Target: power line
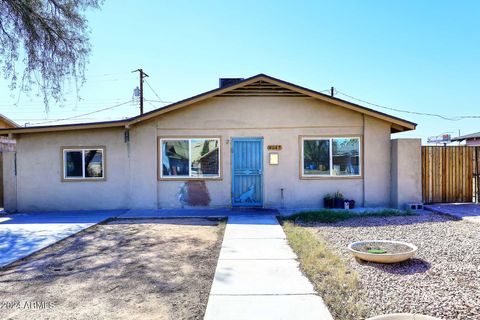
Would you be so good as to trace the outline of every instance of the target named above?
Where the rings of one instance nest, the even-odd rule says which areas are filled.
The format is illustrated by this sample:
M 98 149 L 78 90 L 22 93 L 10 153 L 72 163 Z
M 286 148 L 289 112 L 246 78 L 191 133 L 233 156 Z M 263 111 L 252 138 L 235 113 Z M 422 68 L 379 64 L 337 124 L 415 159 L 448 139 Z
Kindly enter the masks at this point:
M 155 109 L 159 108 L 158 107 L 154 105 L 154 104 L 150 102 L 150 100 L 145 99 L 145 101 L 149 104 Z
M 384 106 L 374 103 L 361 99 L 352 96 L 335 89 L 335 93 L 337 93 L 347 97 L 354 100 L 367 104 L 380 108 L 398 112 L 418 115 L 436 117 L 446 120 L 453 121 L 459 121 L 465 119 L 473 119 L 480 118 L 480 115 L 469 115 L 455 116 L 455 117 L 438 114 L 412 111 Z
M 145 101 L 156 102 L 167 104 L 170 104 L 175 102 L 169 101 L 157 100 L 145 99 Z
M 32 124 L 35 125 L 49 123 L 53 122 L 69 120 L 85 116 L 108 110 L 112 109 L 131 103 L 131 100 L 124 102 L 113 106 L 101 109 L 87 113 L 86 113 L 79 115 L 74 116 L 61 119 L 57 119 L 45 121 L 44 122 L 34 123 Z
M 167 103 L 172 103 L 170 102 L 164 101 L 156 92 L 153 88 L 146 79 L 145 82 L 155 95 L 159 100 L 158 101 L 158 102 Z M 152 101 L 154 100 L 149 100 Z

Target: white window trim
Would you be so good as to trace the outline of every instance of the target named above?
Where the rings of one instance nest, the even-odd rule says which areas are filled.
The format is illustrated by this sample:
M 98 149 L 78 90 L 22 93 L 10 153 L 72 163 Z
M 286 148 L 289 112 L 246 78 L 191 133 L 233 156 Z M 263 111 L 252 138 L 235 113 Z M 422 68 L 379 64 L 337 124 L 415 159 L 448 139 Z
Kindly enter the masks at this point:
M 68 181 L 69 180 L 101 180 L 105 179 L 105 149 L 103 148 L 66 148 L 64 149 L 63 150 L 63 179 Z M 102 176 L 100 177 L 86 177 L 85 174 L 85 152 L 91 150 L 100 150 L 102 153 Z M 68 177 L 67 174 L 67 169 L 66 165 L 67 161 L 67 152 L 81 152 L 82 154 L 82 177 Z
M 207 180 L 211 179 L 213 180 L 217 180 L 221 178 L 221 148 L 222 150 L 221 139 L 218 137 L 175 137 L 173 138 L 160 138 L 159 143 L 160 145 L 158 149 L 160 154 L 158 156 L 160 160 L 159 163 L 160 178 L 163 179 L 186 180 Z M 192 140 L 214 140 L 218 141 L 219 150 L 218 157 L 218 171 L 217 175 L 213 176 L 196 177 L 192 176 L 191 168 L 192 164 L 191 154 L 191 146 Z M 189 145 L 189 160 L 189 175 L 178 176 L 170 175 L 163 175 L 163 142 L 166 141 L 188 141 Z
M 312 137 L 302 137 L 301 142 L 301 177 L 304 178 L 348 178 L 361 177 L 363 168 L 362 163 L 362 140 L 360 136 L 350 136 L 320 137 Z M 333 175 L 333 139 L 358 139 L 359 143 L 359 173 L 354 175 Z M 309 141 L 312 140 L 329 140 L 329 174 L 305 174 L 304 161 L 304 141 Z

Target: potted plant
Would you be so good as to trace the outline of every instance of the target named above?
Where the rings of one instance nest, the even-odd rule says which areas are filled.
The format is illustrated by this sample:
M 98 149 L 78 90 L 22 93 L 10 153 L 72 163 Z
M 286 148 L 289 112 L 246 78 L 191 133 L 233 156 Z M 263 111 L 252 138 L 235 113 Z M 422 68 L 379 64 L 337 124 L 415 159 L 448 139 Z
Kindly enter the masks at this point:
M 355 207 L 355 200 L 349 200 L 349 207 L 350 209 L 354 209 Z
M 324 197 L 324 207 L 328 209 L 330 209 L 334 207 L 334 202 L 333 198 L 331 194 L 326 194 Z
M 334 208 L 344 209 L 344 199 L 343 194 L 338 191 L 337 191 L 334 196 Z

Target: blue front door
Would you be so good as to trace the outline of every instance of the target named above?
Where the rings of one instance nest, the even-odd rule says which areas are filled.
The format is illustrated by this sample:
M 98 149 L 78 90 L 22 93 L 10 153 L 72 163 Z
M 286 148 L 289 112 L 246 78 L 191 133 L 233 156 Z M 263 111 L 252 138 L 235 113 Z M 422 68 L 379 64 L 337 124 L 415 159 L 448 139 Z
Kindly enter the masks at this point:
M 263 206 L 263 138 L 232 138 L 232 206 Z

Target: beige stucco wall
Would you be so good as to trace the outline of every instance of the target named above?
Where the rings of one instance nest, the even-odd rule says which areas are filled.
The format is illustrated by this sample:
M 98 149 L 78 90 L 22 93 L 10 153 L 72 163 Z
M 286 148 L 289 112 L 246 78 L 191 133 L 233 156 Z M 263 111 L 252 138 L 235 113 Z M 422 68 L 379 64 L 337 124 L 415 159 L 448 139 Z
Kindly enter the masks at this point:
M 371 206 L 388 206 L 390 202 L 390 128 L 389 124 L 363 115 L 310 98 L 260 97 L 228 98 L 222 97 L 195 104 L 189 108 L 169 113 L 156 121 L 159 137 L 178 136 L 220 136 L 222 140 L 222 170 L 223 180 L 206 182 L 211 198 L 211 206 L 229 206 L 231 201 L 231 155 L 229 140 L 234 137 L 264 137 L 264 206 L 269 207 L 280 207 L 282 204 L 280 196 L 282 187 L 284 191 L 284 206 L 292 208 L 322 207 L 323 196 L 327 193 L 342 192 L 346 198 L 353 199 L 361 206 L 364 202 L 364 182 L 369 187 L 365 189 L 365 203 Z M 336 178 L 312 180 L 300 179 L 299 174 L 300 167 L 299 136 L 327 136 L 336 137 L 348 135 L 363 136 L 365 130 L 365 152 L 370 153 L 364 157 L 363 169 L 365 181 L 361 178 Z M 158 207 L 180 207 L 177 195 L 183 181 L 158 181 Z M 274 166 L 268 164 L 267 145 L 282 145 L 283 149 L 279 152 L 281 164 Z
M 391 143 L 392 171 L 392 185 L 391 196 L 392 206 L 395 207 L 404 209 L 407 204 L 412 203 L 421 203 L 422 199 L 421 178 L 422 178 L 421 165 L 421 139 L 394 139 Z
M 130 193 L 130 208 L 137 209 L 155 209 L 158 207 L 157 200 L 157 142 L 156 138 L 157 134 L 157 129 L 154 122 L 148 122 L 130 129 L 129 157 L 130 175 L 130 183 L 129 187 Z
M 264 206 L 269 207 L 278 207 L 282 205 L 280 189 L 284 189 L 284 206 L 288 208 L 317 208 L 323 206 L 323 196 L 327 193 L 342 192 L 346 198 L 354 199 L 358 205 L 379 206 L 389 206 L 391 193 L 390 160 L 390 124 L 349 110 L 310 98 L 276 97 L 220 97 L 209 99 L 186 108 L 168 113 L 163 116 L 129 127 L 130 143 L 124 141 L 125 128 L 30 134 L 22 134 L 17 137 L 18 167 L 18 209 L 22 211 L 53 210 L 134 208 L 139 209 L 174 208 L 182 206 L 177 196 L 183 181 L 158 181 L 158 137 L 187 136 L 217 136 L 222 138 L 221 153 L 221 163 L 222 179 L 213 181 L 207 180 L 206 185 L 211 198 L 210 207 L 223 207 L 231 205 L 231 159 L 230 142 L 233 137 L 264 137 Z M 358 136 L 362 137 L 362 177 L 307 180 L 300 178 L 300 136 L 325 136 L 329 137 Z M 106 181 L 92 182 L 61 182 L 62 167 L 60 151 L 61 146 L 106 146 Z M 282 145 L 279 165 L 273 166 L 268 164 L 267 145 Z
M 19 211 L 65 210 L 112 209 L 127 208 L 129 204 L 128 179 L 128 167 L 127 148 L 124 142 L 124 129 L 103 129 L 101 130 L 91 130 L 30 134 L 21 135 L 17 137 L 17 202 Z M 66 146 L 72 147 L 95 146 L 106 146 L 106 152 L 106 181 L 77 181 L 62 182 L 62 161 L 61 148 Z
M 17 186 L 16 182 L 15 169 L 15 152 L 2 152 L 3 172 L 3 197 L 4 209 L 8 212 L 15 212 L 17 209 Z
M 390 169 L 390 125 L 383 121 L 370 117 L 365 116 L 365 123 L 364 148 L 364 158 L 365 170 L 364 174 L 365 200 L 364 206 L 368 207 L 377 206 L 388 207 L 390 203 L 390 192 L 391 188 Z

